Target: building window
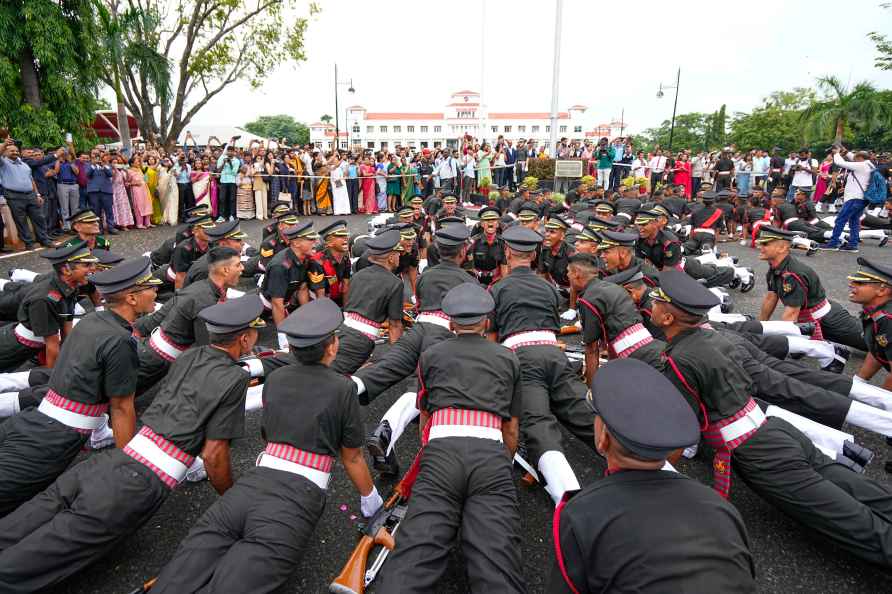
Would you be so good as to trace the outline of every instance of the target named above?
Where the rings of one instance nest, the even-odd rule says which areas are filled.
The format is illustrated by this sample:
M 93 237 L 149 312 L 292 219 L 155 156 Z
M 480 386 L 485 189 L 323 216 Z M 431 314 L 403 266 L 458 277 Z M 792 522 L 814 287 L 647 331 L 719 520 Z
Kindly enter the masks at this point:
M 321 149 L 322 147 L 322 143 L 321 141 L 317 141 L 316 143 L 315 141 L 315 147 Z
M 438 126 L 434 126 L 434 128 L 433 132 L 436 133 L 441 133 L 442 129 L 441 130 L 441 126 L 437 125 Z M 437 146 L 439 145 L 434 145 Z
M 420 132 L 423 133 L 427 133 L 428 131 L 428 126 L 420 126 Z
M 360 132 L 360 126 L 358 125 L 354 125 L 352 128 L 352 132 L 355 134 L 359 134 Z
M 378 130 L 382 133 L 387 133 L 388 129 L 387 126 L 380 126 Z
M 367 148 L 370 149 L 374 149 L 375 147 L 375 143 L 373 142 L 367 142 Z
M 533 125 L 531 129 L 532 133 L 536 134 L 537 133 L 539 132 L 540 126 L 536 125 Z
M 582 131 L 582 126 L 580 125 L 576 125 L 578 126 L 574 126 L 574 133 L 581 133 Z
M 567 131 L 567 126 L 565 125 L 561 125 L 559 128 L 559 132 L 562 133 L 566 133 Z
M 550 133 L 550 125 L 546 125 L 545 127 L 545 131 L 546 133 Z
M 347 149 L 347 141 L 345 140 L 340 142 L 340 148 L 343 149 Z
M 366 129 L 368 134 L 374 133 L 374 126 L 367 126 L 367 128 Z
M 421 141 L 420 144 L 421 148 L 427 148 L 429 143 L 426 141 Z
M 401 133 L 401 126 L 399 126 L 395 125 L 393 128 L 393 132 L 396 133 Z
M 491 125 L 491 130 L 493 133 L 497 133 L 498 131 L 498 126 L 494 126 L 496 125 L 492 126 Z
M 504 132 L 506 133 L 510 133 L 512 130 L 512 126 L 508 125 L 504 126 Z
M 438 148 L 441 147 L 441 142 L 439 141 L 435 141 L 434 144 L 434 148 Z M 437 128 L 436 126 L 435 128 Z
M 526 131 L 526 126 L 524 125 L 519 125 L 518 128 L 518 132 L 521 133 L 525 133 Z
M 381 144 L 381 148 L 382 150 L 386 150 L 388 147 L 388 142 L 386 141 L 382 141 Z
M 413 125 L 408 125 L 407 128 L 407 132 L 410 133 L 414 133 L 415 129 L 415 126 Z

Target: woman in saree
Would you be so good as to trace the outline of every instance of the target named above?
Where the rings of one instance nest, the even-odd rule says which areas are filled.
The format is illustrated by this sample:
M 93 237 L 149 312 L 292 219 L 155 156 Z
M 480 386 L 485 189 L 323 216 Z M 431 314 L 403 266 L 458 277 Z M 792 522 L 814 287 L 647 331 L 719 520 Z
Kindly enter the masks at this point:
M 395 212 L 398 208 L 398 203 L 401 193 L 400 163 L 398 155 L 393 155 L 390 162 L 387 166 L 386 173 L 387 171 L 387 212 Z
M 137 155 L 130 159 L 130 168 L 126 171 L 127 176 L 125 184 L 129 187 L 133 206 L 133 213 L 137 229 L 144 229 L 153 226 L 150 221 L 153 208 L 151 199 L 143 170 L 141 157 Z
M 159 172 L 160 165 L 157 157 L 153 154 L 147 157 L 144 167 L 144 171 L 147 185 L 152 205 L 151 223 L 158 226 L 162 221 L 162 208 L 159 193 Z
M 314 174 L 319 176 L 316 180 L 317 183 L 314 192 L 317 214 L 328 214 L 332 204 L 330 188 L 330 181 L 329 177 L 331 170 L 327 164 L 322 164 L 318 169 L 314 168 Z
M 377 187 L 375 175 L 375 169 L 372 157 L 366 157 L 360 166 L 361 188 L 362 192 L 361 211 L 367 214 L 378 214 L 377 193 Z
M 169 159 L 165 159 L 160 167 L 158 179 L 158 193 L 159 199 L 162 209 L 161 224 L 176 225 L 178 221 L 178 205 L 179 199 L 176 178 L 171 172 L 171 164 Z
M 127 182 L 129 178 L 126 159 L 120 154 L 115 158 L 114 165 L 114 169 L 112 181 L 113 191 L 113 210 L 115 223 L 118 228 L 133 227 L 134 223 L 133 215 L 127 190 Z
M 397 206 L 399 208 L 403 205 L 409 205 L 412 198 L 416 195 L 417 189 L 416 179 L 418 171 L 406 158 L 403 157 L 401 171 L 402 175 L 401 179 L 402 183 L 401 198 L 401 204 Z
M 210 198 L 210 174 L 204 169 L 204 165 L 200 160 L 196 160 L 193 170 L 190 177 L 196 206 L 203 204 L 211 207 Z

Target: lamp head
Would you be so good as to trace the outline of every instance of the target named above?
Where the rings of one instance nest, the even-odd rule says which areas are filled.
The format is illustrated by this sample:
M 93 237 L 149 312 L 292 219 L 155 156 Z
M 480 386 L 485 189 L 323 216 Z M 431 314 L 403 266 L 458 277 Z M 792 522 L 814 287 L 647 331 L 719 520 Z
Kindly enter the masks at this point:
M 665 95 L 661 87 L 657 92 L 656 97 L 659 99 L 663 97 Z

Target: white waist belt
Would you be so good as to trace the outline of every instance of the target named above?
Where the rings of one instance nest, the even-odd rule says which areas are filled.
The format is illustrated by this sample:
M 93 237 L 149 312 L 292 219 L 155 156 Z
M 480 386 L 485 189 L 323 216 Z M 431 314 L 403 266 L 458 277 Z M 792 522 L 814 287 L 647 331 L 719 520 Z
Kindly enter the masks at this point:
M 648 338 L 651 338 L 651 335 L 647 329 L 643 327 L 622 338 L 614 342 L 612 346 L 617 353 L 621 352 Z
M 450 329 L 450 322 L 449 320 L 439 316 L 427 313 L 420 313 L 416 319 L 416 322 L 421 322 L 433 324 L 440 326 L 448 330 Z
M 799 217 L 792 217 L 783 221 L 783 226 L 786 227 L 787 225 L 791 223 L 799 220 Z
M 710 234 L 715 235 L 715 230 L 710 228 L 695 228 L 692 233 L 706 233 Z
M 168 266 L 166 275 L 171 282 L 175 282 L 176 278 L 176 274 L 172 269 L 172 267 Z
M 295 474 L 306 478 L 315 484 L 321 489 L 326 490 L 331 474 L 270 455 L 264 452 L 258 457 L 257 466 L 270 468 Z
M 455 425 L 439 424 L 431 427 L 429 434 L 429 440 L 448 437 L 470 437 L 493 440 L 502 442 L 502 434 L 501 430 L 496 428 L 471 425 Z
M 546 331 L 529 331 L 525 332 L 521 332 L 508 337 L 501 343 L 508 348 L 513 348 L 522 343 L 539 342 L 556 342 L 556 336 L 554 332 Z
M 258 291 L 258 296 L 266 309 L 268 310 L 272 310 L 272 306 L 269 300 L 263 295 L 262 291 Z
M 88 416 L 64 409 L 52 403 L 45 397 L 40 403 L 38 407 L 38 411 L 55 420 L 71 428 L 92 431 L 99 428 L 105 420 L 105 416 Z
M 187 466 L 166 453 L 153 441 L 144 435 L 137 433 L 126 446 L 140 455 L 179 483 L 183 481 L 188 470 Z
M 184 351 L 176 347 L 161 336 L 161 328 L 157 327 L 152 333 L 149 339 L 149 344 L 155 349 L 163 353 L 173 359 L 177 359 Z
M 728 443 L 750 432 L 759 428 L 766 420 L 766 416 L 759 406 L 755 406 L 749 413 L 733 422 L 721 428 L 720 432 L 724 441 Z
M 372 325 L 345 315 L 344 322 L 345 325 L 360 332 L 373 340 L 377 338 L 378 334 L 378 328 Z
M 35 335 L 33 332 L 20 323 L 15 326 L 14 332 L 16 335 L 23 339 L 37 343 L 45 344 L 45 340 L 44 337 Z
M 814 319 L 820 319 L 829 313 L 831 309 L 830 301 L 825 300 L 823 305 L 819 308 L 813 312 L 811 314 Z

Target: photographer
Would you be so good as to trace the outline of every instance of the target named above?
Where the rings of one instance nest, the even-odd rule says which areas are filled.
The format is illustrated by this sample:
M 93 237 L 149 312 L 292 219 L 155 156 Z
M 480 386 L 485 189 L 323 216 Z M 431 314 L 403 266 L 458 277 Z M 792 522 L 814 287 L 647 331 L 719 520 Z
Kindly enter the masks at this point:
M 609 190 L 611 174 L 614 160 L 616 156 L 616 150 L 614 146 L 609 146 L 607 137 L 602 137 L 594 154 L 597 164 L 597 177 L 596 184 L 605 190 Z
M 831 238 L 827 243 L 822 245 L 822 249 L 854 252 L 858 251 L 860 224 L 861 215 L 868 203 L 863 194 L 870 184 L 871 175 L 875 167 L 868 158 L 868 154 L 864 151 L 860 151 L 854 154 L 850 152 L 846 154 L 844 146 L 833 146 L 833 164 L 847 172 L 843 197 L 844 201 L 842 209 L 836 217 L 835 223 Z M 849 239 L 846 245 L 840 247 L 840 236 L 847 225 L 849 229 Z
M 39 242 L 46 247 L 53 247 L 46 233 L 42 209 L 43 201 L 33 177 L 31 166 L 20 157 L 19 148 L 13 139 L 7 137 L 2 145 L 3 155 L 0 159 L 0 176 L 4 190 L 4 195 L 10 208 L 19 236 L 29 250 L 33 248 L 34 241 L 28 226 L 28 219 L 30 218 Z
M 106 224 L 106 230 L 108 234 L 113 235 L 119 233 L 115 228 L 116 221 L 114 216 L 113 181 L 114 172 L 110 154 L 97 152 L 91 156 L 91 163 L 86 165 L 87 182 L 88 206 L 101 220 L 104 213 Z
M 173 166 L 172 173 L 176 179 L 179 193 L 178 210 L 178 219 L 180 222 L 184 221 L 184 211 L 195 206 L 195 203 L 191 180 L 192 169 L 188 162 L 184 154 L 180 154 L 177 159 L 177 163 Z
M 791 183 L 787 193 L 787 201 L 792 201 L 797 190 L 804 190 L 810 197 L 815 184 L 815 177 L 820 169 L 817 160 L 811 158 L 811 152 L 804 148 L 799 151 L 799 156 L 792 164 L 790 170 L 792 177 Z
M 79 209 L 80 198 L 78 181 L 79 167 L 73 159 L 72 152 L 69 147 L 62 147 L 56 153 L 56 161 L 54 168 L 57 186 L 57 195 L 61 214 L 63 229 L 66 231 L 70 230 L 70 223 L 67 219 Z
M 219 198 L 219 223 L 223 220 L 234 220 L 236 213 L 237 177 L 242 161 L 236 156 L 234 143 L 240 136 L 233 136 L 225 147 L 224 152 L 217 160 L 217 169 L 220 175 L 219 180 L 220 187 Z

